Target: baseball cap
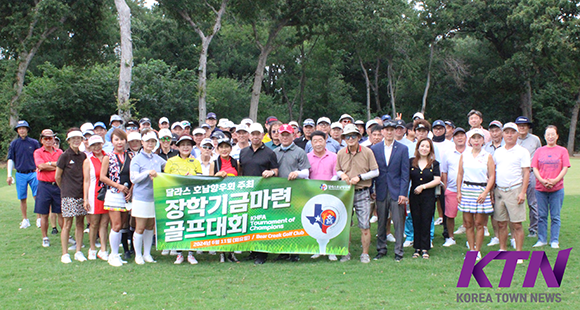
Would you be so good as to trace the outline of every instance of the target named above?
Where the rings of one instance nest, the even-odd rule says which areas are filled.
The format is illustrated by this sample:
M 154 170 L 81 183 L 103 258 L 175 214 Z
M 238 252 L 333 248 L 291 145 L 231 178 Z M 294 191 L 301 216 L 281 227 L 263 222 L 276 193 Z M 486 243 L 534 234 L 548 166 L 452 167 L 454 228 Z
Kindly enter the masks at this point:
M 345 136 L 351 134 L 355 134 L 360 135 L 360 133 L 357 127 L 353 124 L 347 124 L 344 128 L 344 130 L 342 134 L 342 136 Z
M 320 117 L 317 121 L 316 125 L 317 123 L 317 125 L 323 122 L 325 122 L 329 124 L 330 126 L 331 122 L 330 119 L 327 117 Z
M 339 122 L 335 122 L 331 124 L 331 129 L 338 128 L 342 130 L 343 128 L 342 124 Z
M 81 132 L 85 132 L 89 130 L 94 130 L 94 127 L 92 123 L 83 123 L 85 124 L 81 125 L 80 130 Z
M 205 129 L 201 128 L 197 127 L 199 128 L 194 129 L 192 133 L 193 136 L 194 134 L 194 136 L 198 134 L 206 135 L 204 134 L 206 133 Z
M 213 144 L 212 140 L 208 138 L 204 138 L 201 143 L 201 146 L 206 145 L 208 144 L 212 146 L 213 149 Z
M 90 129 L 86 130 L 82 132 L 83 137 L 87 135 L 93 136 L 94 135 L 94 131 Z
M 125 128 L 130 127 L 139 127 L 138 123 L 136 121 L 132 120 L 128 121 L 125 125 Z
M 531 121 L 530 121 L 528 117 L 523 116 L 519 116 L 515 121 L 515 124 L 528 124 L 532 129 L 533 125 Z
M 145 117 L 146 118 L 142 118 L 139 122 L 140 124 L 144 124 L 147 123 L 151 125 L 151 123 L 150 119 Z
M 360 120 L 357 120 L 353 123 L 356 125 L 363 125 L 363 126 L 365 125 L 364 121 Z
M 174 128 L 179 127 L 183 129 L 183 127 L 182 122 L 174 122 L 171 127 L 171 129 L 176 129 Z
M 298 122 L 294 121 L 290 121 L 288 124 L 291 126 L 295 127 L 299 127 L 299 126 Z
M 437 126 L 440 126 L 445 127 L 445 122 L 441 120 L 435 120 L 437 121 L 433 122 L 432 127 L 433 128 Z
M 141 140 L 141 134 L 138 132 L 130 132 L 127 139 L 128 142 L 136 140 L 139 141 Z
M 182 128 L 185 129 L 186 127 L 190 127 L 191 129 L 191 125 L 189 121 L 185 120 L 184 120 L 180 123 L 182 124 Z
M 518 132 L 518 128 L 516 124 L 512 122 L 507 122 L 509 123 L 504 124 L 503 129 L 504 132 L 507 129 L 512 129 L 516 131 L 517 132 Z
M 229 120 L 226 118 L 221 118 L 218 123 L 217 126 L 218 127 L 227 127 L 227 128 L 231 127 L 229 123 Z
M 102 122 L 96 122 L 94 125 L 95 130 L 98 127 L 100 127 L 106 130 L 106 125 Z
M 365 128 L 367 129 L 371 126 L 375 124 L 378 124 L 378 122 L 374 119 L 370 120 L 369 120 L 366 124 Z
M 167 137 L 171 138 L 172 136 L 172 134 L 170 130 L 165 128 L 159 131 L 159 137 L 162 138 Z
M 169 121 L 167 117 L 164 117 L 160 118 L 158 123 L 161 124 L 165 123 L 169 123 Z
M 413 116 L 412 118 L 413 120 L 418 119 L 425 119 L 424 115 L 422 115 L 424 114 L 420 112 L 416 112 Z
M 313 119 L 309 118 L 308 118 L 304 120 L 303 125 L 304 126 L 315 126 L 315 123 Z
M 467 117 L 471 117 L 470 116 L 475 114 L 479 116 L 479 117 L 483 119 L 483 115 L 480 111 L 473 109 L 472 110 L 468 112 Z
M 52 137 L 56 136 L 54 132 L 50 129 L 43 129 L 41 133 L 40 138 L 45 137 Z
M 387 114 L 383 115 L 382 114 L 381 120 L 383 121 L 387 120 L 391 120 L 391 116 Z
M 236 132 L 242 131 L 249 132 L 249 128 L 245 124 L 241 124 L 236 127 Z
M 249 132 L 252 133 L 257 131 L 263 134 L 264 132 L 262 125 L 258 123 L 253 123 L 249 128 Z
M 67 142 L 70 138 L 76 137 L 80 137 L 83 138 L 83 133 L 82 135 L 81 131 L 75 130 L 73 131 L 72 131 L 67 134 L 67 139 L 66 137 Z
M 231 140 L 229 138 L 225 137 L 224 138 L 218 139 L 217 144 L 218 146 L 224 143 L 225 143 L 231 146 L 232 144 L 231 145 Z
M 153 140 L 158 141 L 157 135 L 152 131 L 150 131 L 141 137 L 141 140 L 145 142 L 148 141 Z
M 104 142 L 101 136 L 97 135 L 94 135 L 90 137 L 88 141 L 89 146 L 90 146 L 97 143 L 104 143 Z
M 400 128 L 406 128 L 406 124 L 404 120 L 396 120 L 396 128 L 402 127 Z
M 420 123 L 416 125 L 414 129 L 415 131 L 420 129 L 429 130 L 424 124 Z
M 344 119 L 349 119 L 351 123 L 354 123 L 354 119 L 351 115 L 347 114 L 342 114 L 339 120 L 337 121 L 340 122 Z
M 280 134 L 284 133 L 285 132 L 291 134 L 295 133 L 294 132 L 294 128 L 288 124 L 284 124 L 280 126 L 278 130 Z
M 501 129 L 502 129 L 503 126 L 501 122 L 497 120 L 493 120 L 495 121 L 490 122 L 489 126 L 487 127 L 490 128 L 493 126 L 495 126 Z
M 447 125 L 448 125 L 452 127 L 452 128 L 456 128 L 455 123 L 454 125 L 453 121 L 449 120 L 447 120 L 444 122 L 446 126 Z
M 387 128 L 389 127 L 393 128 L 396 128 L 397 126 L 396 122 L 395 122 L 390 119 L 386 119 L 388 120 L 385 120 L 383 124 L 383 128 Z
M 201 125 L 201 128 L 208 128 L 208 129 L 212 127 L 208 124 L 206 123 L 205 123 Z
M 217 117 L 215 113 L 213 112 L 209 112 L 206 117 L 206 119 L 217 119 Z
M 117 121 L 121 122 L 122 125 L 123 123 L 123 118 L 118 115 L 111 115 L 110 120 L 110 124 L 111 126 L 112 122 Z
M 273 122 L 275 121 L 279 121 L 278 120 L 275 116 L 269 116 L 266 120 L 265 124 L 269 124 L 268 125 Z
M 485 137 L 484 132 L 479 128 L 473 128 L 475 129 L 471 129 L 467 134 L 470 136 L 468 137 L 473 137 L 475 135 L 480 135 L 481 137 Z
M 248 125 L 247 126 L 252 124 L 254 123 L 250 118 L 246 118 L 244 119 L 239 123 L 244 124 Z
M 465 135 L 466 131 L 461 127 L 457 127 L 453 132 L 453 136 L 454 136 L 459 133 L 464 133 Z
M 226 136 L 225 135 L 222 131 L 216 131 L 212 133 L 210 137 L 212 139 L 220 139 Z
M 178 145 L 183 141 L 191 141 L 192 144 L 194 144 L 193 139 L 191 136 L 187 135 L 184 135 L 180 136 L 180 137 L 176 143 L 176 145 L 180 146 Z

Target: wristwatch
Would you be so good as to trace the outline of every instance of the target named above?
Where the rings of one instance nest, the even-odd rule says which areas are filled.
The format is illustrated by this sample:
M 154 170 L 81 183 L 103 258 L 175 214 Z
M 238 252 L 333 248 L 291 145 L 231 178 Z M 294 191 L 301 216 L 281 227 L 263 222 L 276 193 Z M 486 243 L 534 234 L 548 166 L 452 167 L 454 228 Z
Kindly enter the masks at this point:
M 51 166 L 52 166 L 52 162 L 50 161 L 47 163 Z
M 359 181 L 362 181 L 363 180 L 361 174 L 359 174 L 358 177 L 359 177 Z

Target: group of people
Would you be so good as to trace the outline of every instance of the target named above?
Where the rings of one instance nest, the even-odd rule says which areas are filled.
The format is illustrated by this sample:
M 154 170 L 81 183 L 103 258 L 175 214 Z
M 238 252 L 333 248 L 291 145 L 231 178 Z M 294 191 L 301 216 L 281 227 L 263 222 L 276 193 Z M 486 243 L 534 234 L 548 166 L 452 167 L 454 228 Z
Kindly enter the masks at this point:
M 435 225 L 443 224 L 444 247 L 456 245 L 454 235 L 466 232 L 469 251 L 477 251 L 480 259 L 490 215 L 494 236 L 488 246 L 498 245 L 501 251 L 507 250 L 510 231 L 512 247 L 522 251 L 524 236 L 522 224 L 527 219 L 526 198 L 529 206 L 529 237 L 537 237 L 536 247 L 546 246 L 559 248 L 560 212 L 564 198 L 563 179 L 570 164 L 567 150 L 557 145 L 558 129 L 551 124 L 544 130 L 545 146 L 530 131 L 532 123 L 524 116 L 505 124 L 495 120 L 484 130 L 482 113 L 473 109 L 468 115 L 470 130 L 455 126 L 452 120 L 436 120 L 431 125 L 419 111 L 408 124 L 399 115 L 393 119 L 387 115 L 364 122 L 344 113 L 336 123 L 325 117 L 304 120 L 301 127 L 295 120 L 285 124 L 271 115 L 263 125 L 244 118 L 238 125 L 227 119 L 218 120 L 215 113 L 208 113 L 204 124 L 194 129 L 188 121 L 171 122 L 165 117 L 159 118 L 159 130 L 152 129 L 150 118 L 125 121 L 117 115 L 111 116 L 108 129 L 104 122 L 87 123 L 66 132 L 67 150 L 62 152 L 56 134 L 50 129 L 41 130 L 39 142 L 29 136 L 30 126 L 25 120 L 14 126 L 18 136 L 10 145 L 8 157 L 8 185 L 13 183 L 12 170 L 16 169 L 15 181 L 23 218 L 19 228 L 30 227 L 26 209 L 28 185 L 36 199 L 34 211 L 38 216 L 37 225 L 41 230 L 43 247 L 51 246 L 48 236 L 49 214 L 54 214 L 53 234 L 58 233 L 56 222 L 61 226 L 61 263 L 72 263 L 68 250 L 75 250 L 74 261 L 87 260 L 82 251 L 86 216 L 89 228 L 88 260 L 101 259 L 118 268 L 133 256 L 136 264 L 155 263 L 150 251 L 154 241 L 155 213 L 152 181 L 160 173 L 228 177 L 243 176 L 280 177 L 291 181 L 295 179 L 340 180 L 354 187 L 353 209 L 361 232 L 362 252 L 360 262 L 370 263 L 371 224 L 377 222 L 376 255 L 373 259 L 378 260 L 387 255 L 387 241 L 394 242 L 394 259 L 398 262 L 403 259 L 405 247 L 414 247 L 412 258 L 429 259 Z M 260 265 L 267 261 L 267 253 L 251 252 L 248 258 Z M 239 262 L 234 253 L 219 253 L 221 261 Z M 299 261 L 297 254 L 280 254 L 276 260 Z M 463 214 L 463 225 L 454 231 L 458 210 Z M 183 252 L 177 251 L 175 265 L 184 262 Z M 198 264 L 191 250 L 186 258 L 190 264 Z M 551 219 L 550 239 L 547 226 L 548 215 Z M 69 237 L 75 219 L 74 239 Z M 344 262 L 351 259 L 350 253 L 339 260 Z M 337 256 L 329 255 L 329 260 L 338 260 Z M 123 256 L 118 252 L 122 244 Z

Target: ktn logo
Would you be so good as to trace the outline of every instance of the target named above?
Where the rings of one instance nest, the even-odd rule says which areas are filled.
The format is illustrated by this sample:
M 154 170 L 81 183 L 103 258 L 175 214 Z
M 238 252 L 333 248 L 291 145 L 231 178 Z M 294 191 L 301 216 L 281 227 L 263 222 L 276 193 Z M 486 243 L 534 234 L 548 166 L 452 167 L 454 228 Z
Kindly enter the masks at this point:
M 523 287 L 534 287 L 540 269 L 548 287 L 552 288 L 556 287 L 560 287 L 564 273 L 572 248 L 559 251 L 553 270 L 544 251 L 534 251 L 530 257 L 530 251 L 514 251 L 510 252 L 504 251 L 494 251 L 490 252 L 476 264 L 477 252 L 473 251 L 467 252 L 458 282 L 457 287 L 468 287 L 471 279 L 471 274 L 475 278 L 480 287 L 493 287 L 483 270 L 492 260 L 505 260 L 505 264 L 499 284 L 499 287 L 510 287 L 518 260 L 531 258 L 529 264 L 523 283 Z

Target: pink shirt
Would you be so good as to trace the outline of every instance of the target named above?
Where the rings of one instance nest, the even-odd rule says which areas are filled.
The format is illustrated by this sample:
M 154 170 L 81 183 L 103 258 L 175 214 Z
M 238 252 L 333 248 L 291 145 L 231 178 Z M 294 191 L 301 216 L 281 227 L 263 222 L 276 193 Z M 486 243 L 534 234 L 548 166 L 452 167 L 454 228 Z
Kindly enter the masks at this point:
M 307 154 L 308 159 L 311 167 L 309 169 L 310 174 L 309 178 L 317 180 L 331 180 L 331 178 L 337 174 L 335 170 L 337 159 L 337 155 L 334 153 L 327 150 L 322 157 L 318 157 L 313 151 Z
M 538 149 L 537 149 L 532 160 L 531 167 L 538 170 L 541 177 L 544 178 L 553 179 L 558 176 L 564 167 L 570 167 L 569 155 L 566 148 L 559 146 L 552 147 L 544 146 Z M 535 189 L 542 192 L 556 192 L 564 187 L 562 178 L 556 185 L 549 189 L 544 186 L 537 180 L 536 181 Z

